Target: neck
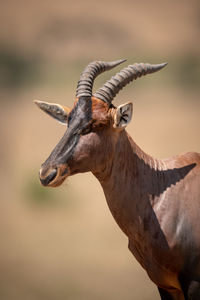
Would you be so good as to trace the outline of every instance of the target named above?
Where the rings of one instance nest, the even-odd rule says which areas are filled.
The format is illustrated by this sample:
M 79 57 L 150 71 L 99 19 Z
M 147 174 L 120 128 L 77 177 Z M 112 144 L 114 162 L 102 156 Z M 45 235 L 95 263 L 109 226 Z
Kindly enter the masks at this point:
M 156 200 L 157 196 L 161 194 L 164 189 L 164 165 L 162 161 L 157 160 L 146 154 L 137 146 L 125 130 L 119 135 L 113 156 L 102 171 L 94 174 L 100 182 L 103 188 L 108 205 L 116 221 L 129 238 L 135 231 L 134 224 L 139 228 L 137 223 L 140 222 L 144 223 L 145 218 L 152 213 L 152 208 Z M 158 176 L 162 176 L 161 184 L 158 184 Z
M 170 255 L 166 261 L 166 254 L 169 254 L 170 242 L 173 246 L 173 233 L 177 229 L 172 230 L 171 241 L 167 240 L 162 227 L 166 220 L 166 216 L 170 216 L 170 213 L 174 213 L 174 206 L 167 204 L 169 200 L 178 203 L 176 197 L 169 194 L 176 188 L 175 196 L 179 194 L 178 190 L 183 184 L 177 185 L 195 166 L 195 162 L 185 166 L 179 166 L 177 159 L 170 159 L 171 163 L 155 159 L 143 152 L 133 141 L 124 130 L 117 140 L 113 153 L 102 170 L 94 174 L 100 182 L 103 188 L 108 205 L 113 216 L 120 227 L 127 236 L 129 240 L 129 248 L 136 258 L 146 270 L 149 268 L 149 260 L 155 263 L 163 266 L 163 256 L 167 266 L 171 259 Z M 170 206 L 173 210 L 169 212 Z

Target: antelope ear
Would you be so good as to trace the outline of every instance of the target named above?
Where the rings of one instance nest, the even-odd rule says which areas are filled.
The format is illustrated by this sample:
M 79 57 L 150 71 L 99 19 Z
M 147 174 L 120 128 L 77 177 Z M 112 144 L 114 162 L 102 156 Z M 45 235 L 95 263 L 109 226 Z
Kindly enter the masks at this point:
M 114 122 L 113 127 L 120 130 L 124 129 L 131 120 L 132 116 L 132 114 L 133 106 L 131 102 L 130 102 L 123 104 L 117 107 L 117 108 L 114 115 Z
M 48 114 L 55 119 L 63 124 L 66 124 L 67 122 L 67 118 L 70 111 L 71 110 L 67 107 L 63 106 L 59 104 L 54 103 L 50 103 L 37 100 L 34 100 L 34 103 L 42 110 Z

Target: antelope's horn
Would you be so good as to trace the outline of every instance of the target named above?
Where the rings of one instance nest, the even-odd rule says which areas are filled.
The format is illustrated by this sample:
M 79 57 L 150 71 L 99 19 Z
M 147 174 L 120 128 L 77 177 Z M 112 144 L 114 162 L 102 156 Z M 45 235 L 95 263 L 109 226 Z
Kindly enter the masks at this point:
M 167 63 L 157 64 L 153 65 L 145 63 L 136 63 L 134 64 L 129 66 L 123 69 L 109 80 L 96 92 L 95 91 L 94 97 L 95 97 L 104 101 L 110 104 L 118 92 L 129 83 L 134 79 L 136 80 L 137 78 L 147 74 L 150 74 L 160 70 L 161 69 L 167 65 Z
M 80 77 L 80 79 L 78 82 L 76 93 L 76 97 L 78 98 L 82 96 L 91 97 L 92 95 L 92 91 L 94 79 L 100 74 L 105 71 L 109 70 L 122 63 L 127 60 L 118 60 L 116 61 L 110 62 L 96 61 L 92 62 L 85 68 Z

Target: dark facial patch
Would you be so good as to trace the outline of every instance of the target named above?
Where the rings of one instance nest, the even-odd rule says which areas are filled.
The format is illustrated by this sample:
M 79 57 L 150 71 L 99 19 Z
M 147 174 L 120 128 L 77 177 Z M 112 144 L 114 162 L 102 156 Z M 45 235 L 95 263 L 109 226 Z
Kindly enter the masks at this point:
M 92 102 L 90 97 L 80 97 L 74 108 L 71 112 L 68 117 L 68 127 L 70 127 L 70 124 L 76 119 L 78 122 L 78 126 L 83 126 L 91 120 L 92 116 Z
M 68 127 L 64 135 L 43 165 L 43 166 L 48 165 L 53 166 L 66 163 L 69 161 L 72 155 L 79 140 L 81 133 L 85 131 L 85 130 L 91 122 L 92 118 L 92 102 L 90 97 L 80 97 L 74 108 L 71 112 L 68 117 Z

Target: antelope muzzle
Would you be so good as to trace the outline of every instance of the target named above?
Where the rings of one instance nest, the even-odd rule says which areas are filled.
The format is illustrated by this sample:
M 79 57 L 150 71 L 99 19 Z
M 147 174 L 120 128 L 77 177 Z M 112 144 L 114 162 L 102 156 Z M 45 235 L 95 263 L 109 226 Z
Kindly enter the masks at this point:
M 46 166 L 42 166 L 39 173 L 39 177 L 42 185 L 45 186 L 52 187 L 56 187 L 62 184 L 65 179 L 69 176 L 70 172 L 69 167 L 65 164 L 61 164 L 63 165 L 53 166 L 48 167 Z

